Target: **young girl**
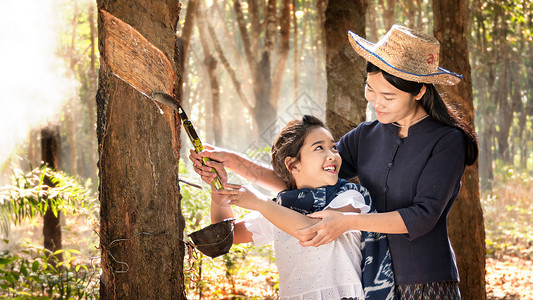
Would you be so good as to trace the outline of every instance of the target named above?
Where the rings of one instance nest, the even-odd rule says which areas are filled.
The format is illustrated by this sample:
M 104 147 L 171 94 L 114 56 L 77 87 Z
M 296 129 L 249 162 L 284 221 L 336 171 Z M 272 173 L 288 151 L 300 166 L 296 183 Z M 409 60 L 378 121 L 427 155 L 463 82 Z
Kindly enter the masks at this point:
M 366 299 L 361 282 L 361 232 L 354 230 L 345 232 L 332 242 L 317 248 L 300 246 L 295 231 L 315 224 L 320 220 L 308 218 L 304 215 L 323 210 L 335 210 L 349 214 L 366 213 L 370 208 L 370 200 L 368 192 L 363 187 L 338 179 L 338 173 L 342 162 L 331 134 L 320 120 L 311 116 L 305 116 L 300 120 L 293 120 L 283 129 L 272 147 L 272 165 L 275 172 L 285 183 L 288 189 L 279 193 L 276 202 L 249 188 L 230 184 L 225 185 L 226 189 L 213 191 L 213 200 L 211 206 L 211 221 L 215 223 L 234 216 L 229 204 L 257 211 L 246 216 L 235 224 L 234 243 L 253 242 L 260 245 L 273 240 L 279 274 L 281 299 Z M 389 275 L 383 282 L 388 283 L 390 296 L 393 285 L 391 265 L 383 271 Z

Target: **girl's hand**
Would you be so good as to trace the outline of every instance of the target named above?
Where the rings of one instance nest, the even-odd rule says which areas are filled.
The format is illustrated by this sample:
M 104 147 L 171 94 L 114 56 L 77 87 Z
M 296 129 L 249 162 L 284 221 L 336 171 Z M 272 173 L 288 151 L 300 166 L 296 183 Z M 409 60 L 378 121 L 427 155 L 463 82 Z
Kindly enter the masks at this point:
M 220 148 L 216 148 L 208 144 L 204 144 L 205 149 L 199 153 L 197 153 L 191 148 L 189 158 L 193 164 L 194 169 L 196 173 L 200 175 L 203 181 L 209 184 L 215 179 L 216 173 L 212 172 L 212 168 L 215 168 L 223 184 L 227 183 L 227 173 L 224 167 L 227 163 L 231 152 L 225 150 Z M 207 157 L 211 160 L 204 165 L 202 159 L 203 157 Z
M 230 207 L 229 201 L 230 203 L 229 189 L 229 185 L 231 184 L 225 184 L 224 187 L 225 189 L 218 190 L 212 187 L 211 190 L 211 200 L 212 204 L 211 205 L 213 210 L 213 204 L 219 207 L 231 208 Z
M 300 240 L 299 244 L 305 247 L 310 246 L 318 247 L 318 246 L 329 243 L 337 238 L 346 231 L 352 229 L 348 227 L 348 223 L 346 219 L 346 215 L 341 212 L 330 210 L 324 210 L 308 215 L 308 217 L 322 219 L 319 223 L 304 229 L 298 230 L 296 234 Z M 307 238 L 314 235 L 314 237 L 310 239 Z
M 244 208 L 254 210 L 259 210 L 259 206 L 269 200 L 264 195 L 250 187 L 233 184 L 224 184 L 224 190 L 219 190 L 213 191 L 213 199 L 218 198 L 223 199 L 221 205 L 235 205 Z

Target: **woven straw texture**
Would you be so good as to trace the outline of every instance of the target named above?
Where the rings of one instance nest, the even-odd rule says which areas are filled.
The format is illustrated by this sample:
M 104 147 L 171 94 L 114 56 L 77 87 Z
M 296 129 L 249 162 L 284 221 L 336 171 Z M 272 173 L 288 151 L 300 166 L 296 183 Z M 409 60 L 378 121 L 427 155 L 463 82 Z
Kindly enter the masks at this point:
M 426 83 L 430 83 L 446 85 L 454 85 L 460 81 L 462 76 L 439 67 L 439 56 L 440 44 L 435 38 L 429 35 L 415 31 L 405 27 L 397 25 L 393 25 L 392 27 L 382 39 L 374 44 L 349 31 L 348 33 L 350 43 L 357 53 L 376 66 L 388 73 L 406 80 Z

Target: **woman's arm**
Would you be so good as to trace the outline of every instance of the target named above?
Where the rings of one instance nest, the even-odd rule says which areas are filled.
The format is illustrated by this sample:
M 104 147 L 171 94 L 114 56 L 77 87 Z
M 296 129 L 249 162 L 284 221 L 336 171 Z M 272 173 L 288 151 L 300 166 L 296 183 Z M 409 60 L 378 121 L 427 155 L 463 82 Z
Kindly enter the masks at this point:
M 406 227 L 400 215 L 397 211 L 382 213 L 360 214 L 344 214 L 336 211 L 328 210 L 312 213 L 309 217 L 320 219 L 320 222 L 310 227 L 296 231 L 296 237 L 301 240 L 300 244 L 303 246 L 318 246 L 329 243 L 346 231 L 351 230 L 355 230 L 395 234 L 403 234 L 407 233 Z M 315 235 L 311 240 L 305 237 Z
M 206 183 L 212 182 L 216 175 L 211 170 L 212 167 L 216 169 L 220 176 L 223 183 L 227 183 L 227 175 L 224 167 L 228 168 L 251 182 L 276 193 L 286 188 L 284 183 L 274 172 L 270 167 L 261 165 L 254 162 L 237 153 L 221 148 L 217 148 L 207 145 L 205 150 L 197 154 L 194 150 L 190 150 L 190 159 L 193 163 L 194 169 L 202 178 Z M 212 161 L 208 161 L 206 166 L 202 164 L 202 157 L 208 157 Z
M 450 200 L 457 191 L 459 182 L 464 170 L 464 162 L 463 135 L 457 130 L 440 138 L 439 142 L 434 146 L 430 159 L 426 162 L 417 185 L 417 193 L 412 200 L 412 205 L 390 212 L 369 214 L 353 216 L 343 216 L 337 215 L 332 212 L 319 212 L 309 216 L 323 219 L 316 225 L 298 232 L 304 234 L 317 234 L 313 239 L 300 243 L 305 246 L 318 246 L 334 239 L 347 229 L 393 234 L 407 234 L 405 238 L 412 239 L 420 237 L 433 229 L 439 218 L 447 208 Z

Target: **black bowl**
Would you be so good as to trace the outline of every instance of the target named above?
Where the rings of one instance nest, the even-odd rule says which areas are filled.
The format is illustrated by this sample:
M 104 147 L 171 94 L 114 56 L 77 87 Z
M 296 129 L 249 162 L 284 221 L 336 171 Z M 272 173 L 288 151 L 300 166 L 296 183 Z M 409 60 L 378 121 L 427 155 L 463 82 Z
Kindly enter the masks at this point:
M 194 245 L 199 251 L 208 256 L 213 258 L 228 253 L 231 248 L 233 243 L 234 223 L 234 219 L 227 219 L 220 222 L 213 224 L 194 232 L 189 235 Z

